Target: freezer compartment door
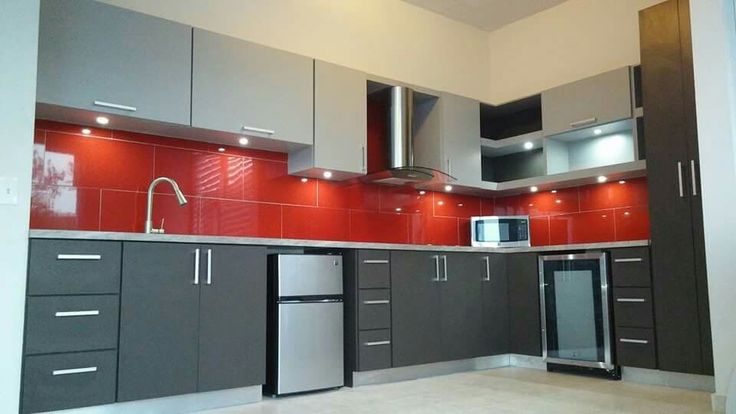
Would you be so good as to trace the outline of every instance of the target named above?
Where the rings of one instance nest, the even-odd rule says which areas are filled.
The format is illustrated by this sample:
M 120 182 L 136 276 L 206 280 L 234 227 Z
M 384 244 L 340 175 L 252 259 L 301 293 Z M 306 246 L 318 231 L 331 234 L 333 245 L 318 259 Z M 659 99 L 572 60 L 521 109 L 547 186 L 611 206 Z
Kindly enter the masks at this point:
M 295 296 L 338 295 L 343 294 L 342 277 L 342 257 L 335 255 L 278 255 L 278 297 Z
M 278 305 L 278 361 L 276 394 L 282 394 L 337 387 L 344 385 L 343 358 L 343 302 L 332 303 L 294 303 Z

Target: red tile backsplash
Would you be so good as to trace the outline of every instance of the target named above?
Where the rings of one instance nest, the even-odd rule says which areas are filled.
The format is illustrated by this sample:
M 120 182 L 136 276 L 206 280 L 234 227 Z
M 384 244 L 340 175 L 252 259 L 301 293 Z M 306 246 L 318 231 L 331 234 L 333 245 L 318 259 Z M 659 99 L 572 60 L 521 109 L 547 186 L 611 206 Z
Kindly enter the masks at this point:
M 154 199 L 154 226 L 159 228 L 162 218 L 167 233 L 194 234 L 449 245 L 469 245 L 469 216 L 530 214 L 532 245 L 643 239 L 649 238 L 646 179 L 640 179 L 559 190 L 555 193 L 547 192 L 494 198 L 485 198 L 428 191 L 422 194 L 412 189 L 383 186 L 352 181 L 343 183 L 301 178 L 287 175 L 287 154 L 228 146 L 223 154 L 213 144 L 91 127 L 90 135 L 83 135 L 81 126 L 38 120 L 35 136 L 31 228 L 139 232 L 144 228 L 146 190 L 152 178 L 164 174 L 176 180 L 190 202 L 180 208 L 166 183 L 159 186 Z

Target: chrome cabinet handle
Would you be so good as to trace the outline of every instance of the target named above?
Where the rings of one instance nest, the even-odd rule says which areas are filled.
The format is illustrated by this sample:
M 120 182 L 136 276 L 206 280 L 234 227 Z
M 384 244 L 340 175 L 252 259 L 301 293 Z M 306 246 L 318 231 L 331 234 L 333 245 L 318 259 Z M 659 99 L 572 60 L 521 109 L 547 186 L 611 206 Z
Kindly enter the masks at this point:
M 618 340 L 622 343 L 642 344 L 648 344 L 649 342 L 648 340 L 634 339 L 625 338 L 621 338 Z
M 447 173 L 448 175 L 452 175 L 451 172 L 451 159 L 449 158 L 447 158 Z
M 57 254 L 57 260 L 101 260 L 102 256 L 98 254 Z
M 485 263 L 485 267 L 486 275 L 483 281 L 490 282 L 491 278 L 490 265 L 490 260 L 489 256 L 486 256 L 482 258 Z
M 362 304 L 369 305 L 375 305 L 384 304 L 388 304 L 391 302 L 388 300 L 367 300 L 362 302 L 364 303 Z
M 200 250 L 201 249 L 197 248 L 194 253 L 194 277 L 193 284 L 198 286 L 199 282 L 200 270 L 199 271 L 200 265 Z
M 570 123 L 570 127 L 574 127 L 573 128 L 587 125 L 592 124 L 598 121 L 598 117 L 592 117 L 590 118 L 589 118 L 573 122 Z
M 366 259 L 368 260 L 363 260 L 363 263 L 366 264 L 388 264 L 389 262 L 389 260 L 379 259 Z
M 443 267 L 444 275 L 443 282 L 447 282 L 448 280 L 447 261 L 447 256 L 445 255 L 442 256 L 443 263 Z
M 678 184 L 679 193 L 679 197 L 684 197 L 683 183 L 682 174 L 682 162 L 678 161 L 677 164 Z
M 387 340 L 385 341 L 379 341 L 365 342 L 364 345 L 367 346 L 372 346 L 389 345 L 391 342 Z
M 244 125 L 240 128 L 244 131 L 259 133 L 270 135 L 274 135 L 275 134 L 275 130 L 266 129 L 254 127 Z
M 362 171 L 365 172 L 366 170 L 366 150 L 365 146 L 362 146 L 361 149 L 362 168 Z
M 626 263 L 637 262 L 641 262 L 644 260 L 641 258 L 620 258 L 618 259 L 614 259 L 614 262 L 617 263 Z
M 617 302 L 626 303 L 642 303 L 646 302 L 646 299 L 642 298 L 617 298 L 616 300 Z
M 692 195 L 697 197 L 698 193 L 697 186 L 696 171 L 695 162 L 696 161 L 692 160 L 690 162 L 691 171 L 692 191 Z
M 435 262 L 435 278 L 432 279 L 432 281 L 437 282 L 441 281 L 440 280 L 440 267 L 439 262 L 440 260 L 438 255 L 435 255 L 431 257 Z
M 208 249 L 207 252 L 207 275 L 206 284 L 211 286 L 212 282 L 212 249 Z
M 89 367 L 84 367 L 67 369 L 53 370 L 52 373 L 53 376 L 65 375 L 85 373 L 96 372 L 99 368 L 96 366 L 91 366 Z
M 100 314 L 100 310 L 83 310 L 81 311 L 61 311 L 55 312 L 55 317 L 71 317 L 92 316 L 96 316 Z
M 137 108 L 132 106 L 125 105 L 96 100 L 92 103 L 96 106 L 104 107 L 108 108 L 121 110 L 126 111 L 133 112 L 137 111 Z

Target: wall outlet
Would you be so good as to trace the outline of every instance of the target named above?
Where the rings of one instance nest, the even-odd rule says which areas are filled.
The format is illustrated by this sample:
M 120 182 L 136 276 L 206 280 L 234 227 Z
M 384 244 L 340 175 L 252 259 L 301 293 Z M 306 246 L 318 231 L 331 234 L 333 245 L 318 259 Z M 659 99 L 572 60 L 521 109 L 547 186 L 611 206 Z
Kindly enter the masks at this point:
M 0 177 L 0 204 L 7 205 L 18 205 L 18 178 L 14 177 Z

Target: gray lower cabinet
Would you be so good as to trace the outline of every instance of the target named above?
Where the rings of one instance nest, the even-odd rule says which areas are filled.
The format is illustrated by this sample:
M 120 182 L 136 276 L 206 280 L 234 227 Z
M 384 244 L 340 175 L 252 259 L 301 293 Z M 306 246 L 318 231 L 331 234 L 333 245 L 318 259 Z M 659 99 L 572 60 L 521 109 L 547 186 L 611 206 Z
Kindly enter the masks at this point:
M 534 253 L 515 253 L 506 255 L 506 266 L 508 281 L 509 342 L 509 353 L 537 356 L 542 356 L 541 341 L 541 323 L 539 293 L 538 255 Z
M 190 124 L 191 70 L 191 27 L 181 24 L 90 0 L 44 0 L 41 4 L 39 44 L 37 102 L 41 103 L 184 125 Z
M 241 247 L 168 243 L 125 242 L 123 247 L 118 388 L 118 401 L 145 399 L 217 389 L 262 384 L 265 378 L 265 271 L 265 249 L 260 247 Z
M 297 55 L 238 39 L 195 28 L 193 36 L 192 61 L 192 126 L 206 129 L 309 145 L 313 145 L 313 59 Z
M 489 354 L 484 322 L 483 283 L 485 271 L 481 257 L 473 253 L 446 253 L 441 256 L 442 268 L 442 281 L 440 285 L 441 337 L 442 360 L 457 360 L 483 356 Z
M 479 259 L 483 277 L 482 290 L 483 312 L 483 333 L 485 337 L 486 351 L 484 355 L 496 355 L 509 353 L 508 278 L 507 280 L 505 254 L 482 255 L 476 255 L 476 264 Z

